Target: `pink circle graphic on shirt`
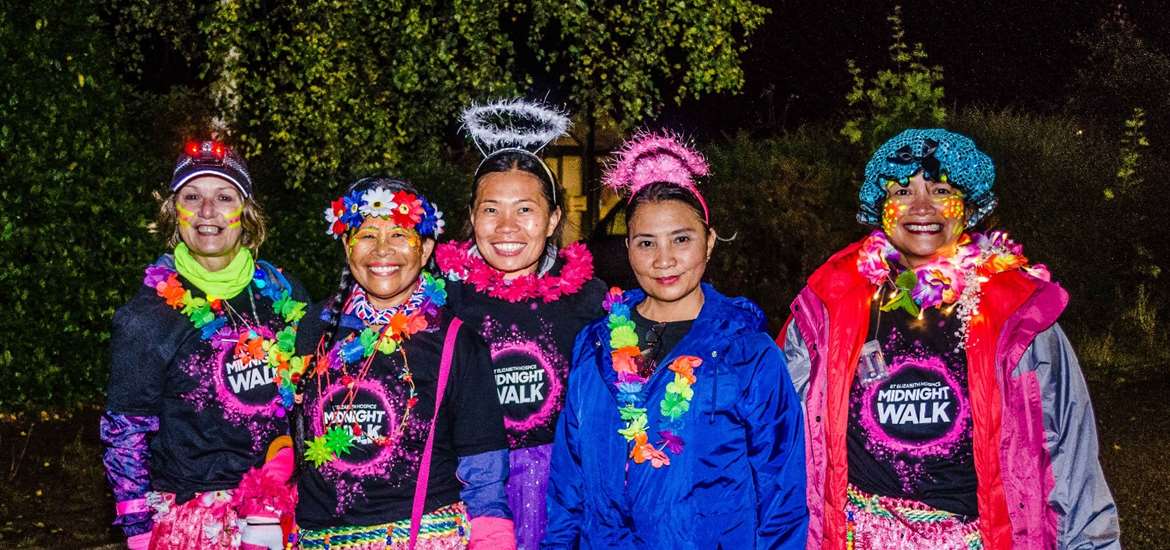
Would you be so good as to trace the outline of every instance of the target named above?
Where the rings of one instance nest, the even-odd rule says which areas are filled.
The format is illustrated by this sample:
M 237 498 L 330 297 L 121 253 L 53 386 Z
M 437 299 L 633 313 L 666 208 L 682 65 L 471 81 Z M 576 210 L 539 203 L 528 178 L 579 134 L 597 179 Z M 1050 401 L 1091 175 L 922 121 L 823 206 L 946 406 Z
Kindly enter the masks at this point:
M 393 406 L 394 400 L 379 383 L 369 380 L 362 380 L 354 383 L 357 389 L 353 405 L 376 405 L 373 409 L 355 409 L 348 411 L 356 415 L 368 410 L 374 414 L 381 413 L 379 423 L 385 432 L 382 436 L 391 438 L 384 446 L 373 442 L 355 444 L 355 450 L 369 450 L 371 457 L 355 461 L 350 458 L 352 454 L 340 456 L 324 465 L 322 469 L 330 469 L 363 477 L 382 472 L 393 456 L 399 444 L 397 430 L 400 420 L 398 408 Z M 316 401 L 312 414 L 312 429 L 315 434 L 323 435 L 329 427 L 338 426 L 345 428 L 351 425 L 353 419 L 342 418 L 327 425 L 325 424 L 326 406 L 334 403 L 340 406 L 344 400 L 348 390 L 346 386 L 336 382 L 325 389 Z M 339 414 L 347 411 L 330 411 Z
M 901 452 L 920 457 L 941 455 L 947 453 L 959 443 L 970 419 L 968 398 L 960 391 L 961 387 L 941 359 L 933 356 L 922 358 L 899 358 L 890 367 L 886 379 L 881 382 L 871 384 L 863 393 L 860 420 L 862 426 L 870 435 L 874 442 L 892 451 Z M 923 440 L 914 440 L 899 437 L 890 433 L 882 424 L 875 413 L 875 398 L 879 396 L 879 392 L 886 390 L 889 383 L 901 373 L 908 370 L 918 370 L 935 376 L 943 382 L 953 396 L 953 402 L 957 404 L 957 411 L 949 429 L 939 436 Z
M 235 417 L 243 416 L 247 417 L 273 414 L 276 406 L 273 400 L 276 398 L 275 371 L 267 362 L 266 358 L 253 360 L 247 365 L 239 365 L 231 346 L 218 352 L 215 356 L 215 392 L 221 406 Z M 249 393 L 264 387 L 263 397 L 255 401 L 242 398 L 240 393 Z
M 543 373 L 543 382 L 547 382 L 547 391 L 539 408 L 524 418 L 514 419 L 505 415 L 504 420 L 506 428 L 511 432 L 524 432 L 546 424 L 558 412 L 563 396 L 563 381 L 554 366 L 554 359 L 536 342 L 525 340 L 517 342 L 498 342 L 492 346 L 491 357 L 493 364 L 498 364 L 505 356 L 519 356 L 532 361 Z M 505 405 L 504 401 L 509 397 L 505 395 L 501 399 L 501 404 Z M 493 370 L 493 378 L 501 375 Z M 497 391 L 501 385 L 497 383 Z

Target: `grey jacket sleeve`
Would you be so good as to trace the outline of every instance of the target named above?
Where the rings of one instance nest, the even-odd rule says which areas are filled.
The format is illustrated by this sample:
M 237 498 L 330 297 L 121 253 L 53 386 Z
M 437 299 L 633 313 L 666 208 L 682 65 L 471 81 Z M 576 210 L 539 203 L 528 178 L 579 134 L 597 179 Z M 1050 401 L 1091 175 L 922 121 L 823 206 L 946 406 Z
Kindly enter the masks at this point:
M 785 328 L 786 334 L 783 349 L 790 377 L 803 407 L 806 400 L 809 383 L 811 367 L 811 357 L 796 322 L 789 322 Z
M 1075 550 L 1120 549 L 1118 512 L 1100 464 L 1096 424 L 1086 383 L 1071 345 L 1059 325 L 1054 325 L 1038 335 L 1020 359 L 1017 373 L 1035 371 L 1041 392 L 1046 443 L 1051 455 L 1055 484 L 1048 501 L 1059 517 L 1058 534 L 1059 548 Z

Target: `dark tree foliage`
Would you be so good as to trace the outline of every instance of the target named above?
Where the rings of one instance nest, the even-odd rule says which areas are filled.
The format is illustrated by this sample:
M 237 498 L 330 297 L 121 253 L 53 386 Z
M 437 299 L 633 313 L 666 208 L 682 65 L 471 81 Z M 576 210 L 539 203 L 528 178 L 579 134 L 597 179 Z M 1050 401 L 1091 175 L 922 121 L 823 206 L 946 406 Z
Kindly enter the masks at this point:
M 0 111 L 0 172 L 5 180 L 0 195 L 0 295 L 4 296 L 0 319 L 0 330 L 6 335 L 0 358 L 0 409 L 20 408 L 30 403 L 64 406 L 92 398 L 105 383 L 106 344 L 112 311 L 126 299 L 126 290 L 140 285 L 141 266 L 149 259 L 152 247 L 144 229 L 154 207 L 147 198 L 167 164 L 131 127 L 131 107 L 135 102 L 118 80 L 110 43 L 98 29 L 101 23 L 92 3 L 61 1 L 28 2 L 4 1 L 0 19 L 0 97 L 5 98 Z

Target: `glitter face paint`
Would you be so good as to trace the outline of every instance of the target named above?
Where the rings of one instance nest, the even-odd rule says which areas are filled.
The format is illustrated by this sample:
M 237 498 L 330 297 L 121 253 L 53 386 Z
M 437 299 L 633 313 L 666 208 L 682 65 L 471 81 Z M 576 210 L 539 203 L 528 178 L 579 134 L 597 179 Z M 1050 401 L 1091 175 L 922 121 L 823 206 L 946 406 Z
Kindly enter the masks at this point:
M 882 225 L 883 229 L 887 234 L 891 233 L 898 220 L 906 214 L 909 209 L 909 205 L 895 200 L 887 199 L 883 208 Z M 895 182 L 891 181 L 890 186 L 898 184 Z
M 953 194 L 949 195 L 935 201 L 941 209 L 941 214 L 944 218 L 963 221 L 965 217 L 965 204 L 963 195 L 957 191 Z M 961 233 L 966 223 L 959 223 L 954 226 L 954 233 L 957 234 Z
M 349 269 L 355 280 L 369 295 L 370 302 L 380 310 L 395 305 L 408 298 L 416 284 L 418 275 L 433 249 L 434 241 L 423 241 L 415 230 L 397 225 L 390 220 L 382 217 L 367 217 L 360 228 L 347 240 L 346 256 Z
M 903 264 L 912 267 L 927 260 L 940 252 L 947 253 L 961 235 L 966 226 L 966 207 L 963 194 L 946 182 L 926 180 L 921 174 L 916 174 L 906 182 L 889 180 L 886 185 L 888 197 L 882 205 L 881 227 L 892 243 L 903 255 Z
M 378 229 L 373 227 L 363 227 L 357 231 L 348 239 L 346 244 L 348 251 L 352 254 L 354 246 L 358 243 L 361 238 L 368 236 L 377 238 L 379 234 Z M 406 236 L 408 245 L 412 248 L 417 249 L 421 247 L 422 240 L 418 233 L 413 229 L 400 227 L 394 227 L 395 233 L 390 236 L 401 235 Z M 390 218 L 382 217 L 380 219 L 388 220 Z

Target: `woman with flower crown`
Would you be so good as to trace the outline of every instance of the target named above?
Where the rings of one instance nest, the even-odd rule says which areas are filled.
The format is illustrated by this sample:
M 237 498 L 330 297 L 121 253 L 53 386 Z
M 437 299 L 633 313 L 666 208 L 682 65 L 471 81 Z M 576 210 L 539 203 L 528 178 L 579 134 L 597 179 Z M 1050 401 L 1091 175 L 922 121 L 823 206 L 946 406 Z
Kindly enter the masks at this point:
M 868 162 L 860 194 L 859 222 L 878 227 L 867 237 L 834 255 L 816 271 L 791 307 L 791 317 L 780 337 L 792 377 L 805 404 L 808 463 L 809 548 L 844 549 L 938 548 L 945 549 L 1119 548 L 1117 511 L 1099 464 L 1095 425 L 1086 386 L 1070 344 L 1056 322 L 1069 297 L 1041 265 L 1030 265 L 1021 248 L 1001 231 L 981 233 L 970 230 L 995 207 L 993 162 L 967 137 L 941 129 L 906 130 L 881 146 Z
M 537 550 L 545 529 L 548 469 L 555 424 L 563 405 L 573 341 L 583 325 L 603 315 L 600 305 L 606 288 L 593 274 L 592 256 L 581 242 L 557 248 L 562 219 L 564 194 L 551 170 L 535 152 L 564 133 L 569 121 L 565 116 L 543 105 L 516 101 L 503 101 L 470 107 L 462 118 L 473 142 L 486 154 L 473 177 L 468 240 L 439 244 L 435 254 L 439 268 L 447 278 L 448 301 L 453 311 L 473 325 L 490 347 L 497 396 L 503 410 L 510 451 L 510 474 L 506 488 L 514 520 L 518 549 Z M 509 125 L 507 138 L 493 121 L 511 115 L 525 123 Z
M 617 549 L 664 548 L 700 549 L 805 548 L 807 513 L 802 495 L 805 481 L 801 408 L 786 371 L 783 355 L 767 334 L 763 312 L 747 298 L 728 298 L 701 280 L 717 239 L 707 206 L 694 181 L 709 171 L 704 159 L 671 136 L 649 134 L 628 142 L 605 179 L 608 186 L 630 193 L 627 207 L 629 260 L 641 288 L 625 292 L 612 288 L 602 303 L 609 315 L 588 325 L 576 339 L 565 407 L 558 422 L 549 487 L 549 520 L 544 548 Z
M 449 311 L 444 280 L 423 270 L 443 229 L 442 213 L 410 184 L 390 178 L 374 177 L 358 180 L 326 210 L 327 233 L 343 241 L 346 259 L 337 293 L 309 309 L 296 340 L 297 351 L 314 356 L 295 376 L 300 383 L 292 429 L 300 467 L 297 514 L 301 549 L 401 549 L 514 548 L 513 528 L 503 487 L 507 474 L 507 446 L 501 413 L 493 388 L 490 357 L 482 340 Z
M 112 360 L 106 412 L 101 421 L 101 437 L 106 446 L 104 461 L 117 507 L 117 520 L 131 549 L 174 549 L 279 548 L 283 542 L 281 520 L 290 522 L 294 495 L 287 482 L 293 461 L 286 437 L 270 446 L 288 427 L 284 411 L 293 405 L 289 371 L 302 360 L 294 357 L 293 344 L 307 298 L 302 288 L 270 263 L 254 258 L 265 237 L 264 217 L 253 195 L 253 184 L 243 159 L 221 142 L 189 142 L 178 159 L 155 229 L 167 236 L 171 251 L 146 269 L 144 283 L 132 300 L 115 312 L 111 343 Z

